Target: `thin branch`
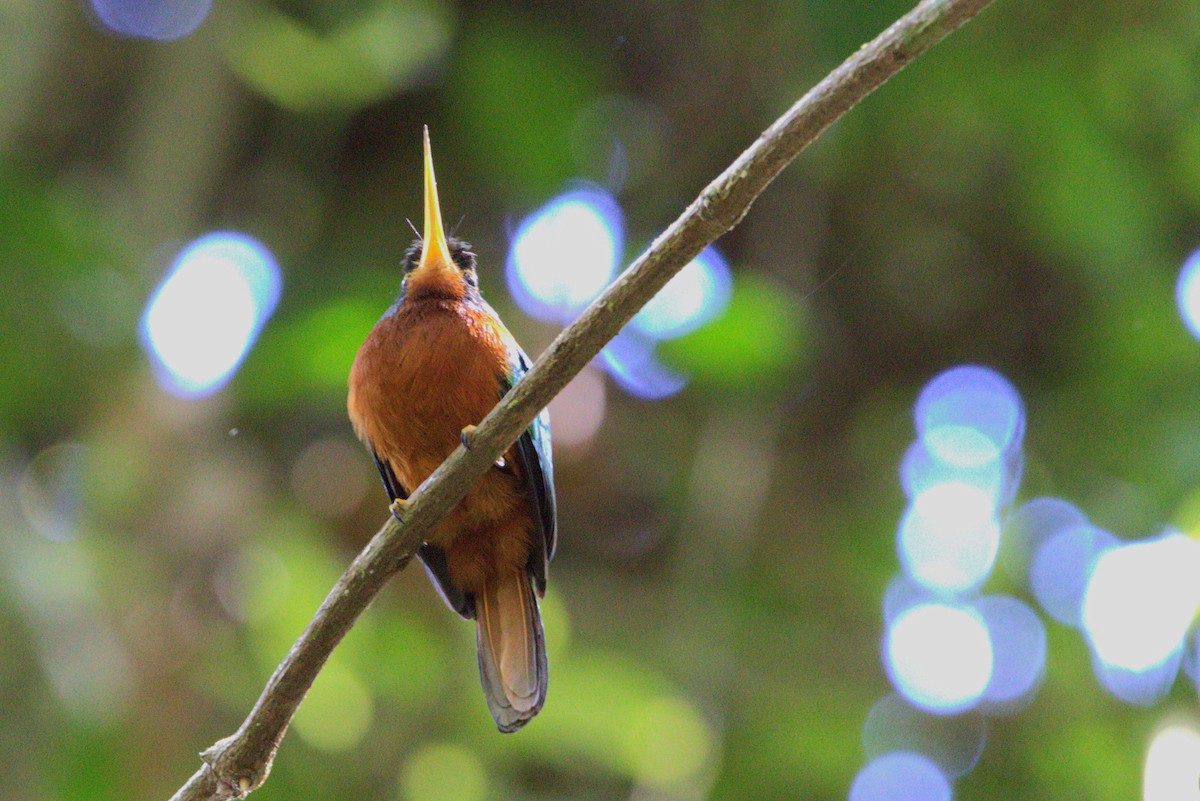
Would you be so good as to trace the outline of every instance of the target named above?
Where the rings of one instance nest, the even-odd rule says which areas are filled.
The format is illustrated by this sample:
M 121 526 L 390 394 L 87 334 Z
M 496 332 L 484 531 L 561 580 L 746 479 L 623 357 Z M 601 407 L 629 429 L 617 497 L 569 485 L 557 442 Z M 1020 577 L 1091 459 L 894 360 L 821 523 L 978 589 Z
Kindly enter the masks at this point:
M 776 121 L 710 185 L 582 315 L 553 341 L 527 374 L 478 425 L 470 451 L 459 447 L 409 498 L 403 523 L 390 518 L 338 581 L 279 667 L 238 731 L 202 752 L 203 764 L 171 801 L 240 798 L 259 786 L 268 775 L 272 761 L 292 717 L 327 658 L 390 577 L 405 566 L 427 533 L 447 514 L 553 398 L 683 266 L 742 219 L 757 196 L 817 136 L 883 82 L 988 6 L 992 0 L 925 0 L 839 66 Z

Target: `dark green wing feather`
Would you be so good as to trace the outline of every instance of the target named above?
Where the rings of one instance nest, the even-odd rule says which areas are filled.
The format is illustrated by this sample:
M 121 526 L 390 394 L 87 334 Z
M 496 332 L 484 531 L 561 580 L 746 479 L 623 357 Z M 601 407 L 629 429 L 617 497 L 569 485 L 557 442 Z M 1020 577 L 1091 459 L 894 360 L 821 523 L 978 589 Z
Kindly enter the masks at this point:
M 525 478 L 526 491 L 532 508 L 535 527 L 534 545 L 528 567 L 539 596 L 545 593 L 548 563 L 555 553 L 557 536 L 556 519 L 556 503 L 553 479 L 553 468 L 548 413 L 544 408 L 516 442 L 516 456 L 521 473 Z M 510 375 L 503 389 L 504 394 L 529 370 L 530 364 L 527 356 L 514 342 L 511 347 L 515 349 L 511 363 Z

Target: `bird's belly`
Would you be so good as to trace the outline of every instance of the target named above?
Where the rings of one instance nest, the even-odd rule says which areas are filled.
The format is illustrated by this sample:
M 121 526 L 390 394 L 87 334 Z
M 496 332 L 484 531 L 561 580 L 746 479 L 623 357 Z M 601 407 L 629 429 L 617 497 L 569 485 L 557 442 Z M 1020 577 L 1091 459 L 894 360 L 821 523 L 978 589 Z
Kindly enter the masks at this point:
M 468 314 L 444 311 L 407 318 L 401 314 L 381 322 L 360 352 L 351 373 L 350 414 L 358 432 L 380 458 L 387 462 L 406 492 L 413 492 L 459 445 L 462 428 L 479 423 L 499 399 L 507 358 L 501 342 L 490 339 L 491 327 L 476 324 Z M 492 469 L 428 538 L 431 543 L 444 545 L 463 532 L 492 528 L 525 510 L 521 479 L 508 470 Z M 513 453 L 506 460 L 513 465 Z

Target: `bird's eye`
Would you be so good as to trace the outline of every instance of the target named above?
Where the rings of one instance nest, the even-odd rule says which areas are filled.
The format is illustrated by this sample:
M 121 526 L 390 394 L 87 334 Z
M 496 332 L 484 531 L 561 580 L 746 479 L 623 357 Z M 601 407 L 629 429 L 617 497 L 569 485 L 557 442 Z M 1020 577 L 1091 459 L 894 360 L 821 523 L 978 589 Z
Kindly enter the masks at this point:
M 451 258 L 457 267 L 464 272 L 474 272 L 476 265 L 476 259 L 475 255 L 471 250 L 470 244 L 461 240 L 453 239 L 449 243 Z
M 475 254 L 470 250 L 470 244 L 458 240 L 449 241 L 451 260 L 463 275 L 465 280 L 472 286 L 477 286 Z M 420 263 L 423 250 L 423 242 L 418 239 L 412 243 L 404 255 L 402 263 L 403 271 L 405 275 L 414 271 Z
M 469 243 L 456 239 L 451 239 L 449 243 L 452 260 L 463 276 L 465 282 L 472 287 L 478 287 L 476 268 L 476 256 L 472 251 Z

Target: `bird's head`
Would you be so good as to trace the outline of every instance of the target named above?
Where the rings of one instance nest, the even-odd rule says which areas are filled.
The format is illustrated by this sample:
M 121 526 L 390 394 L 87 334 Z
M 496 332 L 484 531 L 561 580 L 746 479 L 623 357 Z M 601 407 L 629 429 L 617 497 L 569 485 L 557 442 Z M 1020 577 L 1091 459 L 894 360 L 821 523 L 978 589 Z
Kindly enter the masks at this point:
M 438 297 L 461 299 L 477 287 L 475 256 L 466 242 L 446 237 L 441 214 L 433 165 L 428 126 L 424 131 L 424 234 L 407 251 L 404 258 L 404 274 L 401 291 L 405 298 Z

